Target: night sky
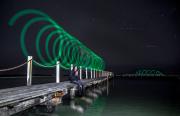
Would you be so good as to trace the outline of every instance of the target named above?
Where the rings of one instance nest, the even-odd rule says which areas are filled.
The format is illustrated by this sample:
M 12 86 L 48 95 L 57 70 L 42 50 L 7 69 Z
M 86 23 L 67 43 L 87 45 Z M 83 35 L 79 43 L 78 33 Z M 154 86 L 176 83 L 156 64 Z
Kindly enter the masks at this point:
M 138 69 L 148 68 L 149 69 L 156 69 L 168 74 L 179 74 L 180 70 L 178 69 L 180 65 L 180 36 L 179 32 L 180 20 L 179 14 L 180 12 L 177 2 L 172 0 L 1 0 L 0 5 L 0 68 L 6 68 L 20 64 L 26 60 L 22 53 L 20 46 L 20 41 L 19 37 L 21 29 L 17 26 L 14 28 L 8 26 L 8 20 L 17 12 L 24 9 L 35 9 L 40 10 L 46 13 L 62 26 L 67 32 L 76 37 L 89 48 L 102 57 L 106 63 L 106 69 L 120 74 L 125 73 L 132 72 Z

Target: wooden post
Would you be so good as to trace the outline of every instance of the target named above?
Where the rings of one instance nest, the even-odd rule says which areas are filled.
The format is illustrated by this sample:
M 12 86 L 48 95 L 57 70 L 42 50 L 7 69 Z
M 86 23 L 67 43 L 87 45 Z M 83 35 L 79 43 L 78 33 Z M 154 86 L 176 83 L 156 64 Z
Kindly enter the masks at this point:
M 32 56 L 28 56 L 27 63 L 27 86 L 30 86 L 32 83 Z
M 94 71 L 94 78 L 96 78 L 95 75 L 95 68 Z
M 82 66 L 80 66 L 80 81 L 82 78 Z
M 60 63 L 61 62 L 57 61 L 56 66 L 56 83 L 59 83 L 60 81 Z
M 86 79 L 88 79 L 88 71 L 86 66 Z
M 92 73 L 92 67 L 91 69 L 91 80 L 93 77 L 93 73 L 92 75 L 93 71 Z

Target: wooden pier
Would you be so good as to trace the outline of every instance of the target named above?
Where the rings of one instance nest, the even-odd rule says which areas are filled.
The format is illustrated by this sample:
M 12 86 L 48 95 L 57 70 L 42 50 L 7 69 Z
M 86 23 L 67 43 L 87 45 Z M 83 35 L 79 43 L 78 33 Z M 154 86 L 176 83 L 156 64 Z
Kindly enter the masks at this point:
M 78 89 L 77 85 L 69 82 L 70 81 L 66 81 L 64 82 L 56 83 L 52 83 L 35 85 L 18 87 L 5 89 L 0 90 L 0 115 L 3 116 L 9 116 L 27 109 L 33 106 L 41 104 L 47 105 L 53 101 L 53 98 L 57 97 L 61 99 L 64 96 L 68 94 L 72 95 L 72 99 L 74 95 L 75 97 L 75 89 L 76 91 Z M 87 87 L 104 82 L 105 81 L 109 78 L 102 78 L 90 79 L 82 80 L 82 81 L 84 89 Z

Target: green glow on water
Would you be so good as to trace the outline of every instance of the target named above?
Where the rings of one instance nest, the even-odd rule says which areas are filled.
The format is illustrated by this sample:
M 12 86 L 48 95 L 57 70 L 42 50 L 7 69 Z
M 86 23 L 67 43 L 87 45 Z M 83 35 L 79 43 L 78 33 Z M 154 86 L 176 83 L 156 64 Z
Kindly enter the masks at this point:
M 40 11 L 33 9 L 27 9 L 21 11 L 17 13 L 10 19 L 9 24 L 10 26 L 14 26 L 18 19 L 19 21 L 20 19 L 21 18 L 31 16 L 35 16 L 27 19 L 29 20 L 23 25 L 20 35 L 20 40 L 21 48 L 23 53 L 26 57 L 30 55 L 38 56 L 38 62 L 39 62 L 44 65 L 48 66 L 55 65 L 57 61 L 61 62 L 60 66 L 65 69 L 70 69 L 71 64 L 73 64 L 77 66 L 82 66 L 82 68 L 86 68 L 90 69 L 92 68 L 98 70 L 104 70 L 105 66 L 105 63 L 103 59 L 92 51 L 79 41 L 79 40 L 68 33 L 48 15 Z M 35 44 L 36 54 L 29 53 L 28 49 L 27 51 L 26 39 L 27 34 L 31 32 L 32 31 L 31 29 L 32 25 L 38 25 L 39 23 L 40 22 L 45 23 L 38 31 L 35 37 Z M 43 35 L 47 32 L 48 32 L 48 34 L 45 38 L 45 42 L 42 42 Z M 45 45 L 45 50 L 42 50 L 42 45 Z M 52 43 L 52 47 L 50 50 L 50 42 L 53 41 Z M 54 39 L 53 36 L 58 36 Z M 45 55 L 42 54 L 45 53 Z
M 84 116 L 102 116 L 103 111 L 106 105 L 106 99 L 103 97 L 99 97 L 101 98 L 96 99 L 94 103 L 91 105 L 93 106 L 91 106 L 87 109 L 83 115 Z

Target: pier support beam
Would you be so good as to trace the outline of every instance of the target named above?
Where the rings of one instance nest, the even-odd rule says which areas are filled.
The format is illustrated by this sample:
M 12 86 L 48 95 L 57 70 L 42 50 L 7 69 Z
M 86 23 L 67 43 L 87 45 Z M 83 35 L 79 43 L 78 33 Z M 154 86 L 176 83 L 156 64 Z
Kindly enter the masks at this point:
M 109 94 L 109 77 L 107 75 L 106 79 L 107 77 L 107 97 Z
M 76 90 L 76 87 L 74 87 L 70 89 L 70 98 L 73 99 L 74 99 Z
M 27 86 L 30 86 L 32 83 L 32 56 L 28 56 L 27 63 Z
M 56 83 L 59 83 L 60 81 L 60 63 L 61 62 L 57 61 L 56 66 Z

